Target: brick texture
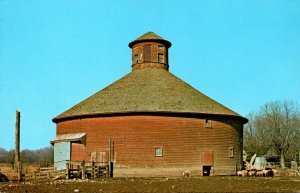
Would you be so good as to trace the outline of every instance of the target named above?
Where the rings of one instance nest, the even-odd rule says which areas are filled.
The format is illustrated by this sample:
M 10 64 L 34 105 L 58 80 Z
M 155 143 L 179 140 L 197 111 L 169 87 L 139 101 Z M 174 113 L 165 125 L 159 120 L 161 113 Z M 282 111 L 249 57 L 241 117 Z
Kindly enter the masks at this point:
M 136 44 L 133 48 L 132 55 L 132 68 L 133 70 L 137 70 L 147 68 L 163 69 L 167 70 L 169 69 L 168 60 L 168 48 L 162 44 L 160 44 L 153 42 L 142 42 L 144 43 L 140 43 Z M 158 57 L 159 53 L 163 55 L 164 60 L 161 64 Z M 150 46 L 150 52 L 146 52 L 144 51 L 145 46 Z M 147 54 L 148 59 L 145 62 L 145 58 Z M 152 54 L 148 56 L 148 53 Z

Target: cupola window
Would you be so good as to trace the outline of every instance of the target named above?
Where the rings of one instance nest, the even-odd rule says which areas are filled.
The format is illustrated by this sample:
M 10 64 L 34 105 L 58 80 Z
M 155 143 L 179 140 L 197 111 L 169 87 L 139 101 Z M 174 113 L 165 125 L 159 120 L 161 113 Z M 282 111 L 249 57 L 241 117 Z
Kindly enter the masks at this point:
M 164 55 L 160 53 L 158 55 L 158 63 L 165 63 L 164 59 Z
M 144 46 L 144 50 L 143 48 L 144 52 L 144 61 L 147 62 L 151 62 L 151 56 L 152 54 L 151 49 L 151 45 L 149 44 L 145 45 Z
M 158 50 L 160 51 L 164 51 L 164 46 L 162 45 L 158 45 Z
M 133 55 L 133 59 L 131 60 L 133 60 L 133 64 L 139 63 L 138 62 L 138 54 L 134 54 L 136 55 Z

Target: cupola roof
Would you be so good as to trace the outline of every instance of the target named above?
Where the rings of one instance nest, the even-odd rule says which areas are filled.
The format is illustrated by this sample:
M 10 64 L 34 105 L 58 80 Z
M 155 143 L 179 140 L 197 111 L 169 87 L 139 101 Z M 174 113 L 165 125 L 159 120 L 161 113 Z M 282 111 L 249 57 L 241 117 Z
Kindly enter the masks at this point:
M 171 42 L 170 42 L 159 36 L 153 32 L 150 32 L 150 31 L 146 33 L 133 41 L 129 43 L 129 47 L 132 48 L 135 44 L 143 42 L 156 42 L 164 44 L 167 48 L 171 47 Z

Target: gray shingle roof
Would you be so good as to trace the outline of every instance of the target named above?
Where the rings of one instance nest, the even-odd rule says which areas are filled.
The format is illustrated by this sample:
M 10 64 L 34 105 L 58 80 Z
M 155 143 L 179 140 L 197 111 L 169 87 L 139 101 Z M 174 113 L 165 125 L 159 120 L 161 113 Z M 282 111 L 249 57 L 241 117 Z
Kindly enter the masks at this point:
M 247 120 L 238 114 L 203 94 L 192 87 L 168 71 L 161 69 L 142 69 L 133 71 L 123 77 L 102 90 L 101 90 L 53 119 L 54 122 L 58 122 L 61 119 L 80 116 L 98 114 L 107 114 L 133 112 L 159 112 L 182 113 L 210 114 L 213 115 L 227 115 L 241 118 L 245 123 Z

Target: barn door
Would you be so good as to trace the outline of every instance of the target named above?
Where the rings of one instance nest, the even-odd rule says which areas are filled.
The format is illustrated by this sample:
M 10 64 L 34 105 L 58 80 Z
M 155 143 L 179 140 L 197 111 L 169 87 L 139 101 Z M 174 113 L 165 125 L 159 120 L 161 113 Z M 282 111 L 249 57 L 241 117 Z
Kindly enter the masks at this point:
M 212 166 L 213 164 L 213 152 L 211 151 L 206 151 L 202 152 L 202 165 L 208 166 Z
M 202 152 L 202 157 L 201 155 L 202 159 L 202 168 L 203 176 L 210 176 L 212 175 L 213 159 L 213 152 L 211 151 L 206 151 Z
M 71 143 L 69 142 L 56 142 L 58 143 L 54 143 L 54 167 L 58 170 L 66 169 L 66 165 L 65 160 L 70 160 L 71 156 Z

